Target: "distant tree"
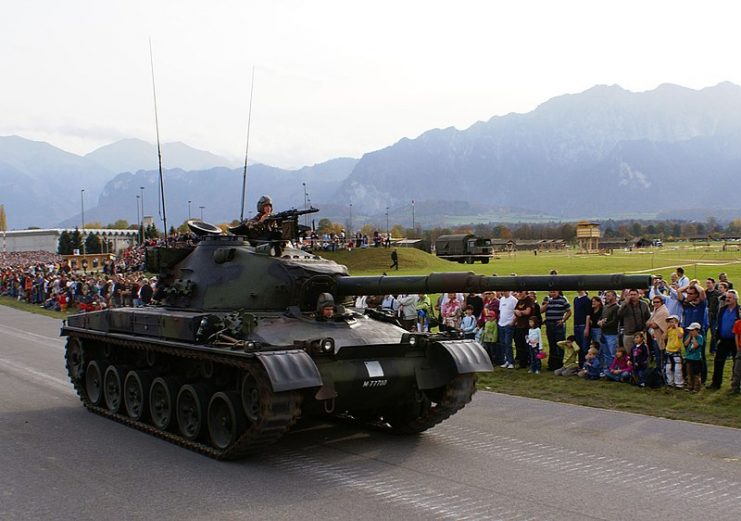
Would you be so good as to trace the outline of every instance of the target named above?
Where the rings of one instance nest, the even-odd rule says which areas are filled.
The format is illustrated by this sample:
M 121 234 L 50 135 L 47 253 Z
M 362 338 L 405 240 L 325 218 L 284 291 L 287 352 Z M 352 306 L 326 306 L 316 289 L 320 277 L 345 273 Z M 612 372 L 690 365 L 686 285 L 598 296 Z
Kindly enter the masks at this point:
M 82 241 L 82 236 L 77 226 L 74 231 L 71 233 L 70 237 L 72 246 L 72 250 L 78 250 L 82 251 L 83 244 Z
M 61 255 L 71 255 L 73 251 L 72 240 L 69 232 L 65 230 L 60 234 L 58 242 L 58 248 L 57 253 Z
M 390 232 L 392 237 L 397 238 L 401 237 L 405 237 L 407 236 L 404 227 L 398 224 L 396 224 L 391 228 Z
M 86 223 L 85 224 L 85 228 L 88 229 L 99 229 L 103 228 L 102 223 L 99 221 L 94 221 Z M 111 225 L 107 226 L 110 227 L 110 226 Z
M 182 222 L 182 224 L 178 226 L 177 231 L 179 233 L 188 233 L 191 231 L 190 230 L 187 224 L 187 220 Z
M 91 233 L 86 236 L 85 243 L 85 252 L 89 254 L 92 253 L 101 253 L 102 249 L 102 246 L 100 238 L 97 234 Z
M 678 223 L 673 223 L 671 227 L 671 236 L 675 238 L 677 238 L 681 237 L 682 233 L 681 228 L 681 224 L 677 222 Z
M 321 218 L 317 226 L 317 233 L 323 234 L 326 233 L 332 233 L 333 225 L 332 221 L 327 218 Z
M 7 230 L 7 220 L 4 205 L 0 205 L 0 231 L 4 231 L 3 232 Z
M 504 239 L 508 239 L 512 238 L 512 232 L 509 227 L 505 226 L 501 226 L 500 228 L 499 237 Z
M 378 228 L 372 224 L 368 223 L 364 225 L 363 226 L 360 231 L 362 235 L 371 237 L 373 236 L 373 232 Z
M 150 224 L 144 231 L 144 235 L 146 239 L 159 238 L 159 232 L 154 224 Z
M 656 235 L 657 233 L 657 229 L 655 225 L 653 224 L 648 224 L 645 229 L 645 233 L 650 236 L 652 237 Z
M 109 224 L 105 228 L 112 229 L 120 229 L 122 230 L 129 229 L 130 226 L 127 220 L 123 219 L 119 219 L 114 222 L 115 223 Z
M 565 223 L 560 226 L 559 233 L 559 238 L 568 241 L 575 239 L 576 235 L 576 226 L 570 223 Z
M 640 222 L 633 222 L 630 227 L 630 233 L 632 237 L 640 237 L 643 233 L 643 228 Z

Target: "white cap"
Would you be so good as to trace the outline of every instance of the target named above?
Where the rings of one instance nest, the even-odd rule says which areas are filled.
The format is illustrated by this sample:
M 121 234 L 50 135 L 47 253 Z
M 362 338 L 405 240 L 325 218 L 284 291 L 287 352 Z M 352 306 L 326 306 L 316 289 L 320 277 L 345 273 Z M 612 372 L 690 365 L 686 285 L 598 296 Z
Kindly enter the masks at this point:
M 677 321 L 679 321 L 679 317 L 676 315 L 669 315 L 667 318 L 667 320 L 669 320 L 673 319 Z
M 699 330 L 701 329 L 701 325 L 695 321 L 685 328 L 688 330 Z

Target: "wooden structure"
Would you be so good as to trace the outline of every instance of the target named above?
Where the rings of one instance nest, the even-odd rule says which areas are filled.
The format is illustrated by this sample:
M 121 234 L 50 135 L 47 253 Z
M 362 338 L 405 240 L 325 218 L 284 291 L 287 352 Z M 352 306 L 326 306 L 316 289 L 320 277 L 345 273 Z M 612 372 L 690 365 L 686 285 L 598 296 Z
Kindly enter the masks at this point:
M 581 253 L 598 253 L 600 249 L 600 241 L 601 235 L 599 225 L 599 223 L 594 222 L 582 221 L 576 224 L 576 237 L 580 254 Z

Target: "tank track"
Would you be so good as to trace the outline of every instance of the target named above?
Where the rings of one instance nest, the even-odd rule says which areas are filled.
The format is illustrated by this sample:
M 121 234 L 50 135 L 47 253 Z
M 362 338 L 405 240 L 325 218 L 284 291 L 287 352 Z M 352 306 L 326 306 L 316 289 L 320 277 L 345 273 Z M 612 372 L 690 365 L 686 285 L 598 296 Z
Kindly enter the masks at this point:
M 384 418 L 390 426 L 392 432 L 400 434 L 411 434 L 420 433 L 427 430 L 444 421 L 467 405 L 476 391 L 476 373 L 458 374 L 443 388 L 438 390 L 440 394 L 433 397 L 435 403 L 423 392 L 421 399 L 414 403 L 402 405 L 389 413 L 388 417 Z
M 270 383 L 258 361 L 226 356 L 219 353 L 192 352 L 149 343 L 107 338 L 103 339 L 96 335 L 76 332 L 69 337 L 65 354 L 65 358 L 68 375 L 80 400 L 89 411 L 218 460 L 231 460 L 245 457 L 278 440 L 295 424 L 301 414 L 300 408 L 302 396 L 296 392 L 273 393 Z M 82 376 L 75 377 L 72 372 L 69 356 L 69 345 L 75 337 L 81 341 L 85 352 L 85 340 L 113 345 L 118 349 L 160 353 L 172 357 L 190 359 L 194 361 L 206 361 L 238 369 L 243 372 L 250 371 L 255 377 L 261 397 L 270 399 L 269 413 L 261 417 L 259 428 L 246 428 L 236 441 L 221 451 L 205 442 L 188 440 L 173 430 L 162 430 L 144 421 L 135 420 L 123 413 L 115 413 L 102 406 L 93 404 L 87 397 Z

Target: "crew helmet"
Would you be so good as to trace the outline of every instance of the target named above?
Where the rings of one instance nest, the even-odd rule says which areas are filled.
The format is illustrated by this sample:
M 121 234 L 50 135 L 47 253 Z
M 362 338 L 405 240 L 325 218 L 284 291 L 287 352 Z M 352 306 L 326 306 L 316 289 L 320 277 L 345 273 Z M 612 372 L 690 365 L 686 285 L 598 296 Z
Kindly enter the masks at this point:
M 261 196 L 257 203 L 257 209 L 258 213 L 262 213 L 263 209 L 263 208 L 266 204 L 270 204 L 272 207 L 272 200 L 270 196 L 268 195 L 265 195 Z
M 317 313 L 321 313 L 325 307 L 335 306 L 333 295 L 329 293 L 321 293 L 318 298 L 317 303 Z

